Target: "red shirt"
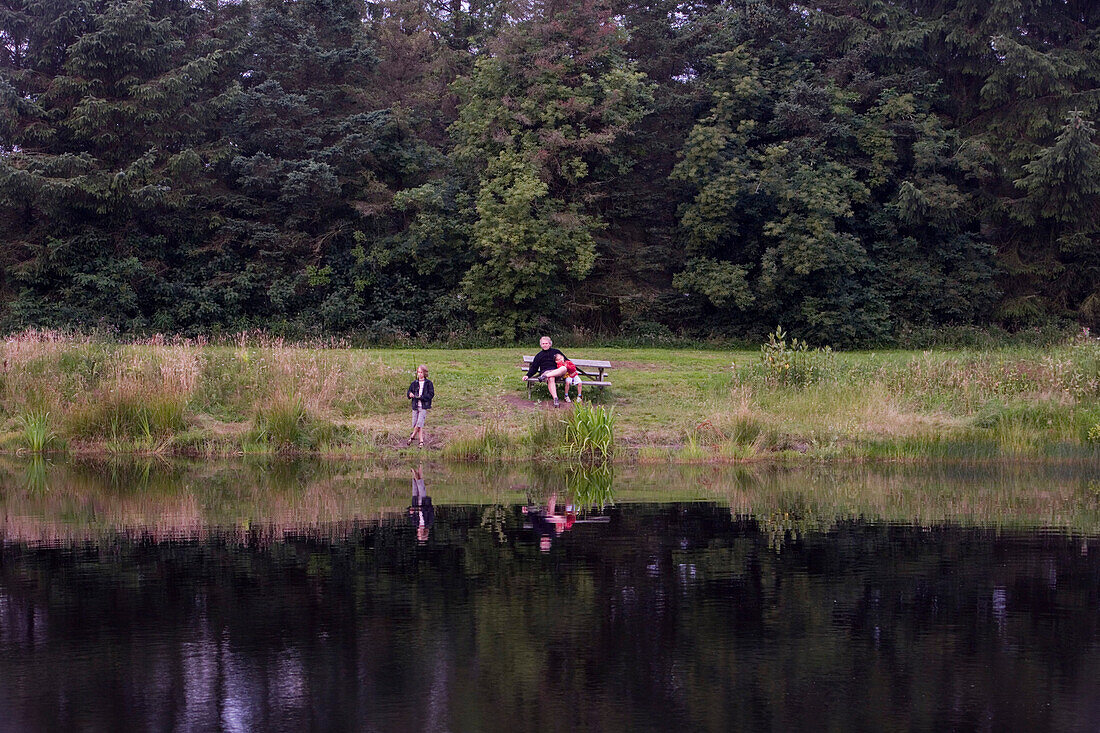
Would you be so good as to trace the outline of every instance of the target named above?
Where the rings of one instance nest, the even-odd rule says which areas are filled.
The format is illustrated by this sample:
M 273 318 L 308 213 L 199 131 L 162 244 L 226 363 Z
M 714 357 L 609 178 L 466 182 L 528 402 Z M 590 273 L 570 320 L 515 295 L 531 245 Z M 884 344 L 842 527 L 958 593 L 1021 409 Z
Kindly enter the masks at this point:
M 573 377 L 577 375 L 577 369 L 573 363 L 569 360 L 565 360 L 564 365 L 567 370 L 567 377 Z

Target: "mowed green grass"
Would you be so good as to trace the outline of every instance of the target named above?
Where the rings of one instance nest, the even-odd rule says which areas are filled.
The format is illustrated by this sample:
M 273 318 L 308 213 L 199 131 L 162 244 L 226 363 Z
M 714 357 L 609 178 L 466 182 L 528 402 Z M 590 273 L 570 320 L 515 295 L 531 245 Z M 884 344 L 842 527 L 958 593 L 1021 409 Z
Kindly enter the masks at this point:
M 155 452 L 203 455 L 306 452 L 339 455 L 390 456 L 405 452 L 409 413 L 405 392 L 418 364 L 426 364 L 437 391 L 428 426 L 428 449 L 453 458 L 529 459 L 560 456 L 570 407 L 553 410 L 542 384 L 528 401 L 520 358 L 537 348 L 460 349 L 420 348 L 351 349 L 298 347 L 274 341 L 213 346 L 188 341 L 121 344 L 27 333 L 3 345 L 6 367 L 0 380 L 0 413 L 5 431 L 1 444 L 10 450 L 26 449 L 31 443 L 26 415 L 48 416 L 49 424 L 34 426 L 57 436 L 54 445 L 74 451 Z M 610 360 L 612 386 L 602 393 L 589 389 L 584 397 L 613 411 L 615 454 L 619 460 L 732 461 L 808 456 L 818 458 L 1027 457 L 1093 456 L 1100 425 L 1100 343 L 1079 339 L 1051 349 L 1028 349 L 861 352 L 794 356 L 792 372 L 763 361 L 760 351 L 597 347 L 562 349 L 572 358 Z

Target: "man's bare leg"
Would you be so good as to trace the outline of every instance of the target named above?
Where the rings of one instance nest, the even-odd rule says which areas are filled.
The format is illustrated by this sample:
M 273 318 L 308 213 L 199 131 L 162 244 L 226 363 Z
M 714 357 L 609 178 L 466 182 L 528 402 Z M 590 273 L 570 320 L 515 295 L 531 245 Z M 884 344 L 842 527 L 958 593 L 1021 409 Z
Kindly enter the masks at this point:
M 554 401 L 558 400 L 556 385 L 556 377 L 563 376 L 568 369 L 564 366 L 558 368 L 544 372 L 543 375 L 547 380 L 548 388 Z

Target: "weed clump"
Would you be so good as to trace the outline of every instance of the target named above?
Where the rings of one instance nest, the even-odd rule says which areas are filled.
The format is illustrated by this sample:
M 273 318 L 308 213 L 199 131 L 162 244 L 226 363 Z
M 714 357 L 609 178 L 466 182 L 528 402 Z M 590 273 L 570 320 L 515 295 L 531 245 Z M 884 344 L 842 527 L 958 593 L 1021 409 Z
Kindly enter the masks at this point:
M 471 436 L 465 436 L 454 439 L 443 449 L 442 455 L 446 458 L 462 460 L 497 460 L 502 459 L 511 445 L 507 434 L 495 420 L 488 420 L 477 433 Z
M 821 381 L 827 374 L 832 363 L 833 352 L 829 346 L 811 349 L 807 342 L 794 338 L 787 342 L 787 333 L 778 325 L 776 331 L 768 335 L 768 341 L 761 346 L 761 361 L 766 381 L 770 384 L 787 386 L 802 387 Z
M 123 382 L 99 393 L 85 403 L 75 408 L 68 416 L 67 427 L 68 433 L 75 438 L 88 439 L 106 438 L 111 440 L 144 438 L 149 439 L 165 438 L 186 428 L 186 402 L 180 395 L 166 392 L 135 382 Z

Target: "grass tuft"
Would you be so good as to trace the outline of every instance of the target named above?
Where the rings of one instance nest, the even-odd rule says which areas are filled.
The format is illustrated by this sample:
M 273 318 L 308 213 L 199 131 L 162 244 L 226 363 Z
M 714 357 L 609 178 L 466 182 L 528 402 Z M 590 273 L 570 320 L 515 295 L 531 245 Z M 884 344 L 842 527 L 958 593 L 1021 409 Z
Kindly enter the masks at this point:
M 257 448 L 256 452 L 269 452 L 264 448 L 277 452 L 287 452 L 299 449 L 307 450 L 313 446 L 314 420 L 301 396 L 277 398 L 259 409 L 254 417 L 252 429 L 247 439 L 252 447 Z
M 25 450 L 32 453 L 41 453 L 49 450 L 59 444 L 59 437 L 50 425 L 50 413 L 45 411 L 36 411 L 22 416 L 18 420 L 21 430 L 21 441 Z
M 487 420 L 475 435 L 462 436 L 452 440 L 443 448 L 442 454 L 444 458 L 463 460 L 500 460 L 505 456 L 511 447 L 511 443 L 506 432 L 502 430 L 497 420 Z
M 67 430 L 71 437 L 85 439 L 107 438 L 112 440 L 142 438 L 146 440 L 163 439 L 186 428 L 185 401 L 178 395 L 147 388 L 136 384 L 123 384 L 117 388 L 98 395 L 73 410 L 69 415 Z

